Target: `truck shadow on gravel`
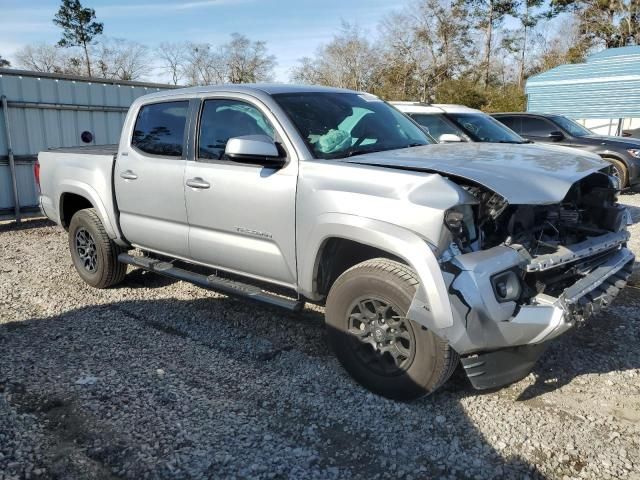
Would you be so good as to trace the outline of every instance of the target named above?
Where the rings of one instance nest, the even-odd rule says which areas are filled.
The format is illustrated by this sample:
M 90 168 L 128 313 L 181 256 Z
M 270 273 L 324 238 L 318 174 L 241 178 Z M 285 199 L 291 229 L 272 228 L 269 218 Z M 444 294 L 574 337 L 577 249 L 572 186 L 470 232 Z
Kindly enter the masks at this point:
M 0 222 L 0 233 L 6 232 L 26 230 L 43 228 L 48 227 L 52 227 L 56 225 L 54 222 L 46 218 L 40 217 L 36 217 L 38 218 L 24 219 L 20 223 L 16 223 L 15 221 Z
M 37 318 L 0 325 L 0 345 L 6 357 L 0 365 L 0 454 L 0 470 L 9 476 L 65 479 L 78 478 L 371 478 L 543 478 L 541 471 L 516 454 L 501 454 L 492 445 L 510 442 L 508 437 L 487 439 L 465 412 L 487 406 L 464 400 L 477 395 L 460 371 L 435 395 L 410 403 L 396 402 L 372 395 L 350 379 L 327 349 L 322 313 L 308 308 L 300 315 L 287 314 L 252 303 L 221 297 L 191 300 L 126 301 L 77 309 L 49 318 Z

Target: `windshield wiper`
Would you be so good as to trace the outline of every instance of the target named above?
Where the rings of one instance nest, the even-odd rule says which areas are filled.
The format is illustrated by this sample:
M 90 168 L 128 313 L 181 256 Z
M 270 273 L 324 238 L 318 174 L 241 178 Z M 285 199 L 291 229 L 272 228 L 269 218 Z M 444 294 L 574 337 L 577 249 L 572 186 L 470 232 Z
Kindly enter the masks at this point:
M 421 146 L 429 145 L 430 144 L 418 143 L 410 143 L 410 144 L 392 147 L 388 147 L 373 149 L 364 149 L 366 148 L 358 149 L 354 149 L 349 151 L 345 154 L 343 158 L 347 158 L 350 157 L 364 154 L 380 152 L 384 151 L 395 150 L 406 148 Z
M 348 152 L 345 156 L 346 157 L 350 157 L 365 154 L 377 152 L 382 150 L 370 149 L 356 149 Z

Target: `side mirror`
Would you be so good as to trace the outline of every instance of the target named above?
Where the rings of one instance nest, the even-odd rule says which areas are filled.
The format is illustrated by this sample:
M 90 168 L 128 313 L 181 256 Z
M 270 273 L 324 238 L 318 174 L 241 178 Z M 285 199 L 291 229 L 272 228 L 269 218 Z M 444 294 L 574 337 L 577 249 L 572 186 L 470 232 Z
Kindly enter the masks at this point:
M 457 135 L 453 134 L 443 134 L 439 136 L 438 141 L 440 143 L 452 143 L 463 142 L 462 138 Z
M 235 137 L 228 140 L 225 150 L 225 156 L 235 162 L 258 164 L 266 167 L 279 168 L 283 167 L 286 163 L 286 158 L 280 154 L 276 145 L 271 138 L 265 135 L 246 135 L 248 136 Z
M 555 142 L 563 140 L 565 137 L 563 133 L 559 131 L 553 131 L 548 134 L 548 137 L 550 140 Z

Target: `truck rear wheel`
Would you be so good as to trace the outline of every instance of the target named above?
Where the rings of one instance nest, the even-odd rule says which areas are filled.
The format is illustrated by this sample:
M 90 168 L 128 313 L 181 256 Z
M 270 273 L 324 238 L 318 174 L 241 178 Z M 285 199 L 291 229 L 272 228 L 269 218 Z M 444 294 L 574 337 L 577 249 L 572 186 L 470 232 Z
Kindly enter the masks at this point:
M 327 298 L 325 317 L 328 330 L 329 341 L 340 362 L 355 380 L 373 392 L 392 399 L 411 400 L 433 392 L 450 377 L 458 363 L 458 356 L 447 343 L 420 325 L 406 317 L 409 308 L 419 282 L 416 273 L 406 265 L 384 258 L 377 258 L 360 263 L 343 273 L 334 283 Z
M 69 228 L 69 248 L 74 265 L 81 278 L 89 285 L 96 288 L 107 288 L 121 282 L 126 274 L 127 265 L 122 263 L 118 262 L 118 255 L 124 251 L 109 238 L 100 219 L 93 208 L 80 210 L 73 215 Z

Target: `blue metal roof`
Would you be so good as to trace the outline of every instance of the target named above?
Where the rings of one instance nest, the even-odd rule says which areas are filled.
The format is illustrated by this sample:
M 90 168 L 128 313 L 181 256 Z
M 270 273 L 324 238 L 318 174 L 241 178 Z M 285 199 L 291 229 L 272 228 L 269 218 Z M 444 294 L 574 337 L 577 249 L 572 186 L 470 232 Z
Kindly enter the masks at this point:
M 528 97 L 527 110 L 532 111 L 563 114 L 575 118 L 617 118 L 640 117 L 640 46 L 632 46 L 605 50 L 590 56 L 585 63 L 562 65 L 543 73 L 531 77 L 527 80 L 525 91 Z

